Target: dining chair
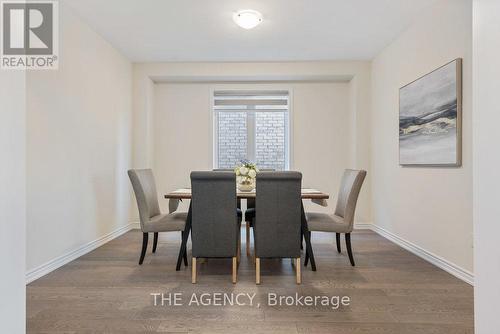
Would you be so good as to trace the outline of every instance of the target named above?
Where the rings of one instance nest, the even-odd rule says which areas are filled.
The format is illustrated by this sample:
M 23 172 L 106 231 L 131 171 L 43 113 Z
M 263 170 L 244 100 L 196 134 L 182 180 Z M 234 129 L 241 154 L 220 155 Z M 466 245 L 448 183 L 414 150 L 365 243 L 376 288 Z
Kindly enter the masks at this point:
M 336 233 L 336 239 L 337 251 L 341 253 L 340 237 L 343 232 L 345 235 L 346 247 L 351 265 L 355 267 L 355 263 L 352 251 L 351 242 L 351 233 L 353 229 L 356 204 L 362 185 L 367 173 L 365 170 L 358 170 L 346 169 L 343 175 L 339 192 L 338 199 L 335 211 L 333 215 L 323 213 L 311 212 L 306 212 L 306 217 L 309 233 L 316 231 L 319 232 L 329 232 Z M 307 256 L 305 262 L 307 265 Z
M 244 213 L 241 209 L 241 200 L 238 200 L 238 204 L 237 211 L 239 219 L 245 221 L 245 226 L 246 232 L 245 230 L 246 241 L 245 245 L 246 249 L 246 254 L 248 258 L 250 255 L 250 230 L 252 226 L 252 222 L 255 215 L 255 199 L 251 198 L 247 198 L 247 204 L 246 209 Z M 227 172 L 229 171 L 233 172 L 233 169 L 218 168 L 212 170 L 219 172 L 223 171 Z M 262 169 L 259 171 L 275 171 L 275 169 Z
M 301 284 L 300 246 L 301 230 L 301 186 L 302 174 L 298 172 L 287 171 L 285 172 L 261 172 L 257 174 L 256 183 L 256 200 L 255 204 L 256 214 L 253 222 L 254 234 L 256 279 L 256 284 L 261 284 L 260 265 L 261 259 L 266 258 L 290 258 L 295 259 L 296 279 L 297 284 Z
M 240 220 L 241 221 L 244 217 L 243 218 L 243 213 L 241 209 L 241 200 L 238 200 L 237 205 L 237 215 Z M 234 174 L 234 170 L 233 169 L 225 168 L 215 168 L 211 170 L 215 172 L 233 172 Z
M 239 248 L 240 240 L 240 225 L 241 221 L 237 218 L 236 176 L 234 172 L 220 172 L 209 171 L 205 172 L 191 172 L 191 178 L 192 198 L 191 202 L 192 222 L 191 232 L 192 246 L 192 283 L 196 283 L 197 279 L 197 269 L 196 262 L 197 258 L 232 258 L 232 282 L 236 284 L 237 278 L 237 270 L 240 254 Z
M 186 212 L 172 212 L 168 214 L 162 214 L 160 210 L 154 176 L 151 169 L 130 169 L 128 173 L 135 195 L 139 212 L 140 222 L 141 229 L 143 233 L 143 240 L 141 253 L 138 265 L 142 265 L 147 250 L 149 233 L 153 233 L 154 237 L 152 253 L 156 253 L 159 232 L 165 232 L 180 231 L 182 235 L 184 233 L 187 216 Z M 184 256 L 184 262 L 187 266 L 187 256 Z
M 246 232 L 246 254 L 248 258 L 250 255 L 250 231 L 252 227 L 252 223 L 254 218 L 255 218 L 255 199 L 251 198 L 247 199 L 247 205 L 246 209 L 244 213 L 244 217 Z M 274 169 L 268 168 L 270 169 L 260 169 L 259 173 L 260 172 L 273 172 L 276 170 Z

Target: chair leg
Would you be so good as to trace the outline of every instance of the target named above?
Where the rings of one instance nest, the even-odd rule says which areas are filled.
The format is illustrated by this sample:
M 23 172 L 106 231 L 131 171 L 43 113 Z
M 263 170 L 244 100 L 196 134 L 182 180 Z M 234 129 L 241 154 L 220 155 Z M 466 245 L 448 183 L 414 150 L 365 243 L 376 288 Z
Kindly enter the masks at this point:
M 248 220 L 246 223 L 246 254 L 248 258 L 250 255 L 250 226 Z
M 196 260 L 197 260 L 194 256 L 192 259 L 192 284 L 196 284 L 197 279 L 197 275 Z
M 233 257 L 232 260 L 232 282 L 234 285 L 237 281 L 237 261 L 238 263 L 237 257 Z
M 256 284 L 259 285 L 261 284 L 260 267 L 260 258 L 256 257 L 255 260 L 256 278 Z
M 155 253 L 157 248 L 158 238 L 158 232 L 155 232 L 154 235 L 153 246 L 152 253 Z
M 139 262 L 139 265 L 142 265 L 146 252 L 148 243 L 148 233 L 143 233 L 143 238 L 142 249 Z
M 300 258 L 296 258 L 296 263 L 295 267 L 296 271 L 296 282 L 297 284 L 301 284 L 302 280 L 301 267 L 301 258 L 299 257 Z
M 350 262 L 352 266 L 355 266 L 355 264 L 352 252 L 351 243 L 350 233 L 346 233 L 345 236 L 346 245 L 349 258 Z
M 337 249 L 338 253 L 341 253 L 341 246 L 340 237 L 340 233 L 336 233 L 336 241 Z

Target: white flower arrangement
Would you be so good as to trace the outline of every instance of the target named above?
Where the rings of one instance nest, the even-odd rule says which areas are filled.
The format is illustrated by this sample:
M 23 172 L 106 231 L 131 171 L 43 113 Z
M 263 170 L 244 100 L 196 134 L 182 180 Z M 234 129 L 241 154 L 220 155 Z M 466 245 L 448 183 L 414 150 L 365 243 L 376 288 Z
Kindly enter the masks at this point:
M 259 170 L 255 164 L 247 160 L 241 160 L 239 165 L 237 165 L 234 169 L 235 173 L 237 177 L 237 183 L 243 185 L 254 185 L 256 176 L 259 171 Z

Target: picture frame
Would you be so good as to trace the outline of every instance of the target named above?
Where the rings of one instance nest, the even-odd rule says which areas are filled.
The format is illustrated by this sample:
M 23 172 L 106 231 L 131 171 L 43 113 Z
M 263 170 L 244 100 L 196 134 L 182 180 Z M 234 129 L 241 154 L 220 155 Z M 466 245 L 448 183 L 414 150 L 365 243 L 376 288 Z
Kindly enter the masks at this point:
M 400 88 L 399 93 L 399 165 L 404 166 L 421 166 L 458 167 L 462 166 L 462 58 L 457 58 L 422 76 Z

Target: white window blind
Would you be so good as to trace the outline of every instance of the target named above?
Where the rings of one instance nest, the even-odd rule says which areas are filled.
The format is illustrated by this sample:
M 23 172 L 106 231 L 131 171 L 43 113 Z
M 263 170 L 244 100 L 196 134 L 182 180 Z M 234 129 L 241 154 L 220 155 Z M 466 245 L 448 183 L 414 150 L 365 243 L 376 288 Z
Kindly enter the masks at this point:
M 259 168 L 281 170 L 289 169 L 289 91 L 279 90 L 253 91 L 247 90 L 222 90 L 214 92 L 214 130 L 215 136 L 214 155 L 216 168 L 232 168 L 244 158 L 256 163 Z

